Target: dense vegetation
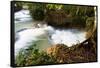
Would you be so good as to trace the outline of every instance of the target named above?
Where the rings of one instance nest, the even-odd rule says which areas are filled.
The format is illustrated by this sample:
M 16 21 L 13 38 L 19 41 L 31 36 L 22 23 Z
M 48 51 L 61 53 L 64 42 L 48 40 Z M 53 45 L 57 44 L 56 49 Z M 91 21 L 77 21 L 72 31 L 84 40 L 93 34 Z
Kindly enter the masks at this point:
M 97 61 L 96 43 L 96 41 L 97 43 L 96 26 L 94 30 L 94 26 L 95 14 L 94 7 L 90 6 L 67 5 L 50 4 L 31 3 L 25 3 L 17 2 L 16 4 L 21 7 L 24 5 L 27 5 L 31 15 L 34 20 L 39 21 L 45 21 L 49 24 L 48 25 L 64 27 L 70 27 L 68 28 L 77 27 L 81 27 L 79 28 L 85 27 L 88 33 L 87 32 L 87 37 L 88 39 L 84 42 L 77 44 L 71 47 L 67 47 L 67 45 L 59 44 L 55 45 L 52 47 L 48 48 L 45 50 L 41 51 L 37 48 L 36 47 L 37 45 L 32 44 L 26 49 L 21 49 L 15 59 L 15 62 L 16 66 L 25 66 L 34 65 L 51 64 L 64 63 L 68 63 L 85 62 L 90 62 Z
M 36 48 L 36 45 L 31 45 L 26 49 L 21 49 L 15 59 L 15 62 L 16 66 L 26 66 L 37 65 L 48 64 L 52 64 L 56 63 L 54 58 L 49 56 L 45 51 L 38 51 L 40 50 Z
M 62 26 L 64 24 L 65 26 L 65 23 L 69 23 L 75 25 L 80 25 L 81 27 L 81 25 L 85 26 L 86 24 L 86 22 L 87 18 L 92 17 L 94 17 L 95 13 L 94 11 L 94 7 L 92 6 L 85 6 L 71 5 L 67 5 L 53 4 L 47 4 L 35 3 L 31 3 L 17 2 L 16 4 L 19 6 L 27 5 L 29 10 L 30 10 L 30 14 L 31 14 L 34 20 L 41 21 L 45 20 L 46 21 L 50 23 L 51 21 L 52 23 L 51 24 L 55 23 L 53 24 L 55 25 L 59 25 L 59 23 L 62 23 Z M 67 21 L 67 20 L 71 20 L 72 21 Z M 67 19 L 64 19 L 65 18 Z M 61 24 L 60 25 L 61 27 Z

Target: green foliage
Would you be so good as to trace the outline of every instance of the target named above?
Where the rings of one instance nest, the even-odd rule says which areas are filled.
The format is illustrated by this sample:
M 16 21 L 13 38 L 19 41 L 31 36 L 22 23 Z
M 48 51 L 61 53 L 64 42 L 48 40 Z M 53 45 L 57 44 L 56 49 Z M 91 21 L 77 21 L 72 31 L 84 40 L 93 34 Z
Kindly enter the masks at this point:
M 44 20 L 45 17 L 44 10 L 40 9 L 35 9 L 32 14 L 33 19 L 36 20 L 40 20 L 40 21 Z
M 40 53 L 39 49 L 37 49 L 35 44 L 30 46 L 26 49 L 22 49 L 20 50 L 18 55 L 16 57 L 16 61 L 15 59 L 16 66 L 24 66 L 35 65 L 48 64 L 52 64 L 56 63 L 54 59 L 55 58 L 50 57 L 46 52 L 42 51 Z
M 46 5 L 47 9 L 51 10 L 51 9 L 55 10 L 62 9 L 63 5 L 52 4 L 48 4 Z
M 87 21 L 83 18 L 90 17 L 93 17 L 94 15 L 94 7 L 87 6 L 89 7 L 85 6 L 81 6 L 71 5 L 67 5 L 53 4 L 47 4 L 35 3 L 31 3 L 29 4 L 28 4 L 30 12 L 32 16 L 35 20 L 44 20 L 47 14 L 45 13 L 47 13 L 51 10 L 63 10 L 63 11 L 67 13 L 65 14 L 69 14 L 73 17 L 76 17 L 77 16 L 81 17 L 81 21 L 83 19 L 84 22 L 84 20 Z M 79 19 L 78 18 L 78 20 L 79 20 Z
M 95 28 L 94 26 L 95 24 L 94 20 L 96 19 L 93 17 L 88 17 L 86 21 L 86 30 L 89 31 L 93 32 Z
M 70 5 L 63 5 L 62 9 L 65 10 L 66 13 L 69 14 L 70 14 L 72 6 Z
M 87 17 L 81 16 L 75 16 L 73 19 L 73 24 L 78 25 L 85 27 L 86 25 L 86 21 Z
M 25 58 L 26 58 L 23 52 L 25 51 L 23 50 L 22 48 L 16 57 L 15 64 L 18 66 L 24 66 L 25 64 Z
M 94 17 L 95 16 L 95 12 L 93 7 L 88 7 L 86 11 L 86 15 L 89 17 Z
M 24 3 L 22 2 L 16 2 L 15 5 L 17 6 L 21 6 L 22 7 Z
M 45 4 L 39 4 L 35 3 L 37 4 L 34 3 L 33 4 L 29 4 L 29 8 L 30 12 L 31 15 L 34 20 L 39 20 L 40 21 L 44 20 L 45 16 Z

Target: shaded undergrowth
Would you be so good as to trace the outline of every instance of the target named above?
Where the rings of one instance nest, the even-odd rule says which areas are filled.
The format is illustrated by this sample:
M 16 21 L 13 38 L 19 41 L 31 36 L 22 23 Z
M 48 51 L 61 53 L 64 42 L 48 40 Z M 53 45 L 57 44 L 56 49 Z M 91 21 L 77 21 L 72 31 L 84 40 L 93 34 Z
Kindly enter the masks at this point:
M 54 64 L 55 62 L 55 60 L 48 55 L 47 54 L 47 53 L 43 51 L 39 51 L 39 49 L 37 49 L 35 44 L 30 46 L 26 49 L 21 49 L 15 59 L 15 65 L 18 66 L 29 66 L 34 65 L 47 64 Z

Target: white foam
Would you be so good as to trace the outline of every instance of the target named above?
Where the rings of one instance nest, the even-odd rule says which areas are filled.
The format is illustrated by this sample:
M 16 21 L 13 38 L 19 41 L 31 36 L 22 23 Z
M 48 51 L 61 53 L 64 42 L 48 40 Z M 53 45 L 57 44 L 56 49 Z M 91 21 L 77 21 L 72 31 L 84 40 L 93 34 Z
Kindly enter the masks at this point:
M 19 28 L 18 29 L 18 30 L 20 29 L 27 28 L 27 29 L 17 33 L 18 34 L 15 34 L 17 39 L 18 36 L 18 39 L 15 43 L 15 53 L 17 52 L 22 48 L 24 48 L 30 45 L 30 42 L 34 42 L 40 40 L 40 39 L 44 39 L 46 40 L 45 44 L 46 43 L 48 39 L 48 43 L 51 45 L 54 44 L 52 45 L 57 44 L 64 44 L 70 47 L 71 46 L 74 44 L 80 43 L 81 42 L 85 40 L 85 38 L 86 32 L 84 31 L 80 31 L 77 29 L 56 29 L 50 26 L 47 26 L 47 24 L 39 24 L 39 23 L 37 24 L 38 28 L 36 27 L 35 26 L 34 29 L 29 29 L 29 27 L 33 27 L 32 28 L 34 27 L 31 25 L 36 22 L 32 21 L 31 21 L 31 17 L 29 13 L 29 10 L 22 10 L 20 11 L 15 13 L 15 19 L 18 19 L 22 22 L 17 21 L 16 25 L 17 23 L 17 25 L 15 29 Z M 32 22 L 32 23 L 27 22 L 27 20 L 28 20 Z M 16 23 L 16 20 L 15 21 Z M 30 25 L 32 26 L 29 26 Z M 42 42 L 41 43 L 42 45 Z
M 47 32 L 47 30 L 46 32 L 44 28 L 36 28 L 34 29 L 29 29 L 19 32 L 18 33 L 19 38 L 18 41 L 15 42 L 15 53 L 16 53 L 22 48 L 24 48 L 30 45 L 32 41 L 33 42 L 34 42 L 41 39 L 48 39 Z
M 57 43 L 62 44 L 64 44 L 70 47 L 71 46 L 74 44 L 76 44 L 85 40 L 85 33 L 87 32 L 75 30 L 79 32 L 75 33 L 73 32 L 70 30 L 74 30 L 75 29 L 70 29 L 68 30 L 55 30 L 55 31 L 54 35 L 53 33 L 51 37 L 53 44 L 59 44 Z

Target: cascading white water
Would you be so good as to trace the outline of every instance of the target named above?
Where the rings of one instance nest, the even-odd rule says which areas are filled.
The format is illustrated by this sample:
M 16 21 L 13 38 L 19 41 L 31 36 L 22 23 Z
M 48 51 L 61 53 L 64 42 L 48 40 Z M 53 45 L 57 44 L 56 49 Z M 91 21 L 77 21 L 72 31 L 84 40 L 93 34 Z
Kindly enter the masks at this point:
M 73 45 L 74 44 L 80 43 L 81 42 L 85 40 L 86 39 L 85 36 L 86 32 L 82 31 L 78 31 L 77 29 L 66 29 L 68 30 L 64 29 L 66 30 L 55 30 L 55 33 L 51 35 L 52 43 L 55 44 L 59 44 L 57 43 L 62 44 L 64 44 L 68 46 L 69 47 Z M 74 31 L 74 32 L 73 33 L 73 31 Z
M 81 42 L 85 40 L 86 38 L 85 39 L 86 32 L 78 29 L 56 29 L 50 26 L 46 26 L 46 24 L 42 25 L 44 24 L 37 24 L 41 26 L 38 28 L 32 28 L 32 26 L 28 26 L 28 25 L 32 25 L 32 23 L 26 22 L 24 21 L 20 22 L 16 21 L 19 22 L 15 24 L 15 29 L 18 29 L 15 31 L 21 30 L 19 29 L 28 28 L 19 32 L 16 32 L 16 37 L 17 35 L 18 39 L 15 43 L 15 53 L 16 53 L 22 48 L 26 48 L 26 47 L 31 45 L 32 41 L 34 44 L 37 44 L 37 47 L 40 49 L 44 49 L 52 45 L 57 44 L 64 44 L 70 47 L 71 46 L 74 44 L 80 43 Z M 19 18 L 17 13 L 17 17 L 16 17 L 16 14 L 15 17 L 17 18 L 18 17 L 20 20 L 20 15 Z M 20 26 L 20 27 L 18 26 L 19 24 Z M 27 16 L 26 17 L 27 19 Z
M 48 40 L 47 31 L 46 32 L 44 28 L 27 29 L 17 33 L 19 37 L 18 40 L 15 42 L 15 53 L 17 53 L 21 48 L 25 48 L 31 45 L 34 42 L 34 44 L 38 44 L 36 43 L 38 41 L 39 42 L 42 41 L 43 43 L 40 44 L 43 46 L 43 45 L 48 45 L 48 41 L 47 40 Z M 39 41 L 39 40 L 41 40 Z M 44 43 L 45 42 L 45 43 Z
M 54 27 L 49 26 L 42 28 L 28 29 L 22 31 L 18 33 L 19 36 L 19 40 L 15 42 L 15 50 L 18 50 L 25 47 L 30 45 L 32 41 L 33 42 L 35 43 L 33 44 L 37 44 L 34 42 L 40 40 L 42 41 L 40 45 L 37 45 L 46 48 L 50 46 L 50 45 L 59 44 L 64 44 L 70 47 L 71 46 L 74 44 L 76 44 L 85 40 L 85 33 L 87 33 L 83 31 L 79 31 L 76 29 L 66 29 L 68 30 L 64 29 L 62 30 L 56 29 L 52 28 Z M 41 45 L 44 44 L 46 45 Z

